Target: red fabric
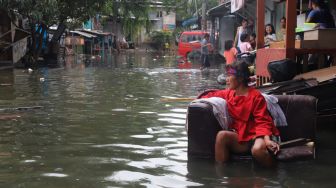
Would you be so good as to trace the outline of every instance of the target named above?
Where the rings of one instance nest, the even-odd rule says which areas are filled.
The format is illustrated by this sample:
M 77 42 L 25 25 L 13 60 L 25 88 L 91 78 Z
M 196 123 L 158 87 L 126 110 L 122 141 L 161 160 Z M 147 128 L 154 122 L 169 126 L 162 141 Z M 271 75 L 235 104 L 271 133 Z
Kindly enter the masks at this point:
M 267 109 L 266 101 L 259 91 L 251 87 L 248 92 L 247 96 L 236 96 L 234 90 L 221 90 L 209 92 L 201 98 L 220 97 L 227 101 L 228 109 L 231 116 L 234 120 L 234 124 L 230 125 L 230 129 L 235 129 L 238 134 L 238 142 L 246 142 L 261 136 L 272 135 L 279 135 L 279 132 L 273 123 L 272 117 L 270 115 Z

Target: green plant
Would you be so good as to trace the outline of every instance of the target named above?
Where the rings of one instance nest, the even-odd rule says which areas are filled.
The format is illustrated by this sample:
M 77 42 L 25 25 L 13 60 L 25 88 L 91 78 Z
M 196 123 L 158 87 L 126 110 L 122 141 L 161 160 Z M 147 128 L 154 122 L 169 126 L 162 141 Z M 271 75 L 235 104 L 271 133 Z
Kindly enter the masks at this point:
M 151 43 L 153 46 L 155 48 L 160 50 L 163 49 L 165 43 L 169 43 L 170 44 L 173 39 L 173 33 L 168 31 L 155 31 L 150 34 L 151 39 Z

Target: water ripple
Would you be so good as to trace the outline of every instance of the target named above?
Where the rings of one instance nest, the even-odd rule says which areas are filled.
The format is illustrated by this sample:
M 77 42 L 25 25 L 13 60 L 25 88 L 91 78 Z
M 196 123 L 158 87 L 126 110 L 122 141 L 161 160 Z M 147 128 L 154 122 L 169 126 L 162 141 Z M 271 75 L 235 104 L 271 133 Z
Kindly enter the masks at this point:
M 125 148 L 132 149 L 138 149 L 151 151 L 155 150 L 159 150 L 164 149 L 164 147 L 158 146 L 144 146 L 140 145 L 126 144 L 104 144 L 102 145 L 93 145 L 92 147 L 98 148 L 115 147 Z
M 158 114 L 158 116 L 170 117 L 177 118 L 186 119 L 186 114 L 171 113 L 160 113 L 162 114 Z
M 167 118 L 159 118 L 158 121 L 164 121 L 168 122 L 172 124 L 176 124 L 183 125 L 187 122 L 186 121 L 185 119 L 181 119 Z
M 155 136 L 151 135 L 132 135 L 129 137 L 136 138 L 145 139 L 149 138 L 153 138 Z
M 174 187 L 179 188 L 177 187 L 198 186 L 202 186 L 202 184 L 197 183 L 189 181 L 188 182 L 186 178 L 179 176 L 174 175 L 160 176 L 156 176 L 144 173 L 138 172 L 129 171 L 123 170 L 125 171 L 119 171 L 112 174 L 111 176 L 104 178 L 107 181 L 118 182 L 122 184 L 137 183 L 139 183 L 144 186 L 151 187 Z
M 42 176 L 51 177 L 58 177 L 59 178 L 68 177 L 68 175 L 67 174 L 55 173 L 46 173 L 42 174 Z

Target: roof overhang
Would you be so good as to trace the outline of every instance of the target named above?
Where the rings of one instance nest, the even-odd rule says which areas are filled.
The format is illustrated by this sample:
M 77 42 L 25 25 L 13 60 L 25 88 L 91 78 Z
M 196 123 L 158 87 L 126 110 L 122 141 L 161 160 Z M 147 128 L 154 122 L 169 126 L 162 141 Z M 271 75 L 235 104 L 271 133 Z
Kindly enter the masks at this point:
M 212 8 L 208 10 L 207 15 L 211 16 L 212 17 L 218 17 L 226 15 L 231 13 L 230 8 L 231 8 L 230 6 L 230 2 L 227 2 Z
M 198 22 L 198 17 L 191 17 L 193 18 L 188 18 L 190 19 L 185 20 L 182 22 L 182 26 L 185 27 L 199 23 Z
M 81 32 L 87 33 L 102 37 L 103 36 L 108 36 L 112 35 L 112 36 L 115 34 L 108 32 L 103 32 L 99 30 L 81 30 Z
M 70 33 L 72 33 L 80 35 L 87 38 L 95 38 L 98 36 L 89 33 L 78 31 L 70 31 Z

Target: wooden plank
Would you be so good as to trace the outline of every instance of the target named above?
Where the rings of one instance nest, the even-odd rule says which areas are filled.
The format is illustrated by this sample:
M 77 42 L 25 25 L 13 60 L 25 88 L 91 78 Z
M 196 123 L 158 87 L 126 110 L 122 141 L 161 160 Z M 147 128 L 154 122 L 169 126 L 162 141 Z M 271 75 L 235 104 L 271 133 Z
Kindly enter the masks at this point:
M 327 68 L 326 68 L 302 74 L 296 76 L 294 79 L 305 79 L 316 78 L 318 82 L 323 82 L 332 79 L 336 78 L 336 66 L 331 67 Z
M 304 34 L 304 40 L 319 40 L 331 42 L 336 42 L 336 38 L 333 36 L 336 36 L 336 29 L 316 29 L 318 30 L 305 31 Z
M 295 40 L 295 49 L 306 48 L 314 47 L 316 41 L 307 41 Z M 270 43 L 270 48 L 277 49 L 282 49 L 286 48 L 286 44 L 285 41 L 276 41 L 278 42 L 274 42 Z
M 331 49 L 323 48 L 305 48 L 301 49 L 295 49 L 295 54 L 312 54 L 316 53 L 325 54 L 336 54 L 336 48 Z

